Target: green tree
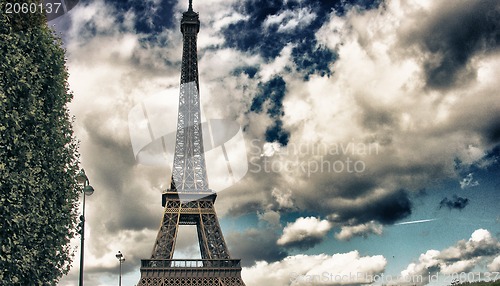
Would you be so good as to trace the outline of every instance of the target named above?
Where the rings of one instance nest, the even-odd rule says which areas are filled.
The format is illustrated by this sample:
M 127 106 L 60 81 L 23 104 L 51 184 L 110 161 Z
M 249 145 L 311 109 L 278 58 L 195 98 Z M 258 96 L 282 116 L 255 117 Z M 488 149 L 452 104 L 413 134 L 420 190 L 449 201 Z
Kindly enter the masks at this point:
M 0 200 L 0 285 L 54 285 L 68 270 L 74 254 L 68 243 L 76 234 L 78 200 L 81 189 L 76 182 L 78 167 L 77 143 L 73 136 L 72 123 L 67 106 L 73 97 L 68 89 L 64 53 L 61 41 L 47 25 L 43 13 L 30 13 L 6 14 L 5 10 L 7 2 L 30 3 L 40 3 L 36 0 L 26 1 L 10 1 L 0 0 Z

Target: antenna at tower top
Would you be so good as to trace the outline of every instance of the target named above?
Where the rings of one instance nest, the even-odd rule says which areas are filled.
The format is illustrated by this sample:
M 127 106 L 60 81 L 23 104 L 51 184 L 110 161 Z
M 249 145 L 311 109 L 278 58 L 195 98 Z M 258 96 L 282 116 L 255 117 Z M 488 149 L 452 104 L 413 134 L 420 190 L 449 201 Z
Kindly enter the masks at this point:
M 189 6 L 188 11 L 193 11 L 192 6 L 192 0 L 189 0 Z

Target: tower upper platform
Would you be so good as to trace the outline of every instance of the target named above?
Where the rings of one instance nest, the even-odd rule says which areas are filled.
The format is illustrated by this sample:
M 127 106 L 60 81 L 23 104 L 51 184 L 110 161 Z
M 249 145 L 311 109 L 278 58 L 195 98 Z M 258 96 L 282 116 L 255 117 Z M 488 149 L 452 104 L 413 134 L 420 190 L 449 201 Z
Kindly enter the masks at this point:
M 199 14 L 192 9 L 192 1 L 189 1 L 189 6 L 188 11 L 184 12 L 181 21 L 181 25 L 180 29 L 183 34 L 188 33 L 198 33 L 200 27 Z

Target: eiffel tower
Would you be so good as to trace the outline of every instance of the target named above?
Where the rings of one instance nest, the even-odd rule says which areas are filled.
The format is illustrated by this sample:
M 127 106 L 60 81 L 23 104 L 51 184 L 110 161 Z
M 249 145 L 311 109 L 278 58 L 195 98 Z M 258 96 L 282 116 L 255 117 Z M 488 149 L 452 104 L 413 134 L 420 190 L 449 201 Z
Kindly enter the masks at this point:
M 200 110 L 197 51 L 197 36 L 200 26 L 199 16 L 192 8 L 192 0 L 189 0 L 189 6 L 188 11 L 184 12 L 181 21 L 181 31 L 183 35 L 183 51 L 181 73 L 181 81 L 175 150 L 170 188 L 162 194 L 163 217 L 150 259 L 141 259 L 141 277 L 137 286 L 163 286 L 178 285 L 189 286 L 193 285 L 200 286 L 230 286 L 245 285 L 241 277 L 241 267 L 240 260 L 231 258 L 224 239 L 214 207 L 216 193 L 209 189 L 205 161 Z M 196 225 L 201 259 L 173 259 L 177 234 L 180 225 Z

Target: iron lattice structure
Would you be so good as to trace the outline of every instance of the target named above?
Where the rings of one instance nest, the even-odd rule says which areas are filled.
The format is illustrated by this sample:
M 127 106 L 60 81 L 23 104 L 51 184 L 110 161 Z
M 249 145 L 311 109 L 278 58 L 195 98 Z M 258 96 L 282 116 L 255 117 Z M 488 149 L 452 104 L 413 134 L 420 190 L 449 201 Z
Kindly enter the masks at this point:
M 184 12 L 181 21 L 181 31 L 183 35 L 183 49 L 177 129 L 173 168 L 170 188 L 162 195 L 163 217 L 150 259 L 141 261 L 141 278 L 137 286 L 204 285 L 232 286 L 245 285 L 241 278 L 241 267 L 239 259 L 231 259 L 218 220 L 214 207 L 216 194 L 209 189 L 205 161 L 201 120 L 198 74 L 197 45 L 197 36 L 200 26 L 199 16 L 192 8 L 192 0 L 190 0 L 188 11 Z M 173 259 L 177 234 L 180 225 L 196 225 L 201 258 L 197 260 L 189 259 L 183 260 Z

